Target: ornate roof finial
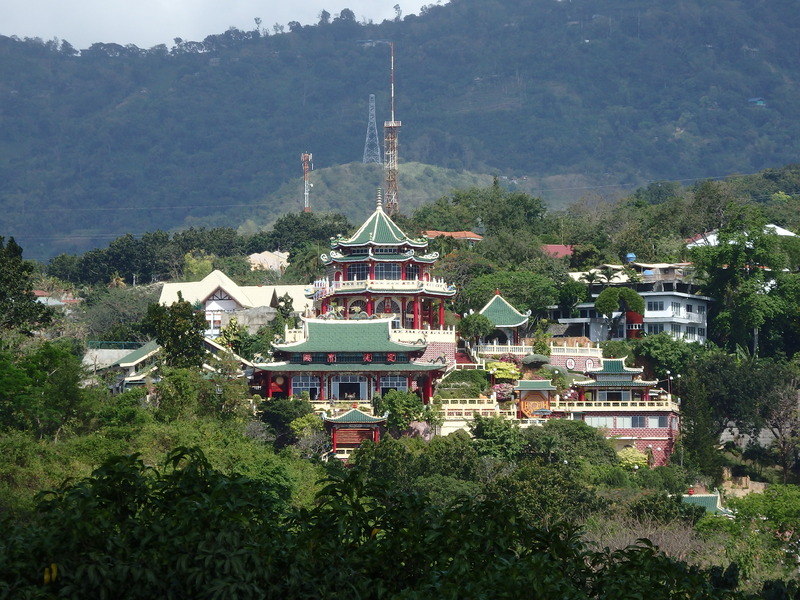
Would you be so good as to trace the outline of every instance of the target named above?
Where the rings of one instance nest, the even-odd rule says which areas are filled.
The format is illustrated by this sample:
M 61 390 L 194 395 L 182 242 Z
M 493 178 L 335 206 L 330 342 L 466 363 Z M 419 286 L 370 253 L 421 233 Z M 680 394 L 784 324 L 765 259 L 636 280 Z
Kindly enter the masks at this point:
M 382 210 L 383 206 L 382 189 L 381 187 L 377 188 L 376 208 Z

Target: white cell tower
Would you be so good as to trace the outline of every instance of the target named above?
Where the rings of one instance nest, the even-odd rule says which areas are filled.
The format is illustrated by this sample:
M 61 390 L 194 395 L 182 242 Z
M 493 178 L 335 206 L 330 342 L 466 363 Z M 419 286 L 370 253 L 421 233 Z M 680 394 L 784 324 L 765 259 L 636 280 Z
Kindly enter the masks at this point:
M 366 135 L 363 158 L 363 163 L 375 163 L 382 164 L 381 152 L 376 123 L 375 100 L 375 95 L 370 93 L 369 100 L 369 118 Z

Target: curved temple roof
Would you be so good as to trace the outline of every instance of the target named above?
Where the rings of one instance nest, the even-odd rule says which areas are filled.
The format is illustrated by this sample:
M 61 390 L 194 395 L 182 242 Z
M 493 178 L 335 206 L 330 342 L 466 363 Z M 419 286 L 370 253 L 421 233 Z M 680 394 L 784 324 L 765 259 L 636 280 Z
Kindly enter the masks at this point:
M 388 246 L 406 245 L 417 248 L 427 248 L 428 242 L 427 238 L 415 239 L 409 238 L 390 218 L 384 211 L 379 198 L 374 212 L 366 222 L 349 238 L 336 238 L 331 241 L 331 248 L 369 245 Z

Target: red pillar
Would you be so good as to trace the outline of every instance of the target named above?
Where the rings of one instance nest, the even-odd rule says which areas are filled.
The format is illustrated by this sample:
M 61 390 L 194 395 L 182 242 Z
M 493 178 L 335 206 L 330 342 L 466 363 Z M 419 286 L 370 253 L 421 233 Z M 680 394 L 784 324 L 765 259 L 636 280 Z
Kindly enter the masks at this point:
M 579 388 L 578 393 L 578 397 L 579 401 L 584 402 L 585 400 L 585 389 L 583 388 Z
M 424 383 L 423 392 L 423 403 L 428 404 L 432 396 L 432 375 L 428 374 L 425 379 Z
M 444 329 L 445 317 L 444 302 L 442 299 L 439 304 L 439 325 L 440 329 Z
M 367 301 L 366 307 L 366 311 L 369 316 L 373 315 L 374 309 L 374 299 L 370 296 Z
M 337 432 L 336 426 L 334 426 L 331 431 L 332 441 L 332 446 L 333 452 L 335 452 L 337 448 L 337 441 L 336 430 Z
M 293 393 L 292 384 L 292 380 L 291 376 L 287 375 L 283 375 L 285 376 L 287 380 L 287 384 L 288 396 L 291 397 Z
M 415 297 L 413 301 L 413 315 L 414 329 L 420 329 L 420 312 L 419 301 L 420 301 L 419 297 Z
M 375 278 L 375 264 L 374 262 L 370 262 L 370 280 L 374 280 Z
M 271 373 L 267 371 L 266 376 L 267 398 L 271 398 L 272 397 L 272 393 L 271 386 L 272 380 Z
M 326 375 L 322 374 L 319 376 L 320 384 L 320 391 L 318 395 L 319 400 L 323 401 L 326 399 L 325 396 L 325 376 Z
M 379 429 L 378 427 L 374 427 L 373 430 L 373 442 L 377 444 L 378 443 L 380 438 Z

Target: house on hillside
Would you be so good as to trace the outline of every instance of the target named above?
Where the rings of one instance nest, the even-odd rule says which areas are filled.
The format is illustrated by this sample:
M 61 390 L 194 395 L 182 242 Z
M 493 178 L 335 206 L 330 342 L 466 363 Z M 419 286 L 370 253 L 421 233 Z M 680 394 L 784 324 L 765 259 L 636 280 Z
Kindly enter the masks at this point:
M 717 229 L 712 231 L 700 233 L 686 240 L 686 247 L 690 249 L 692 248 L 706 246 L 716 246 L 719 242 Z M 774 224 L 767 224 L 764 229 L 764 233 L 771 232 L 779 236 L 786 237 L 797 237 L 797 234 L 791 231 Z
M 614 317 L 621 317 L 610 337 L 608 323 L 605 317 L 594 308 L 594 301 L 580 303 L 568 311 L 558 306 L 548 306 L 548 319 L 569 327 L 560 334 L 569 337 L 584 336 L 595 342 L 611 339 L 623 339 L 666 332 L 676 339 L 702 343 L 706 342 L 708 324 L 707 315 L 712 298 L 699 294 L 698 287 L 691 278 L 691 267 L 686 263 L 644 263 L 632 262 L 626 265 L 636 273 L 636 278 L 632 280 L 620 265 L 610 284 L 629 287 L 637 292 L 645 301 L 645 315 L 614 313 Z M 601 282 L 590 287 L 592 297 L 596 300 L 601 288 L 607 286 L 609 282 Z M 584 280 L 581 273 L 569 273 L 577 281 Z
M 199 282 L 183 282 L 167 283 L 163 286 L 159 302 L 168 305 L 177 301 L 179 292 L 184 300 L 201 307 L 204 312 L 208 326 L 205 332 L 206 337 L 214 338 L 219 335 L 221 328 L 226 325 L 230 316 L 239 311 L 262 307 L 273 309 L 262 313 L 264 322 L 259 323 L 257 319 L 244 319 L 251 324 L 252 334 L 260 326 L 266 324 L 273 319 L 281 297 L 288 295 L 292 300 L 294 313 L 304 314 L 311 309 L 312 303 L 305 297 L 305 286 L 300 285 L 286 286 L 240 286 L 219 270 L 215 270 Z
M 470 248 L 474 247 L 476 243 L 482 241 L 483 237 L 476 233 L 469 231 L 457 231 L 453 232 L 434 230 L 428 230 L 423 232 L 426 237 L 430 239 L 434 239 L 438 237 L 444 237 L 451 238 L 455 240 L 467 242 Z

